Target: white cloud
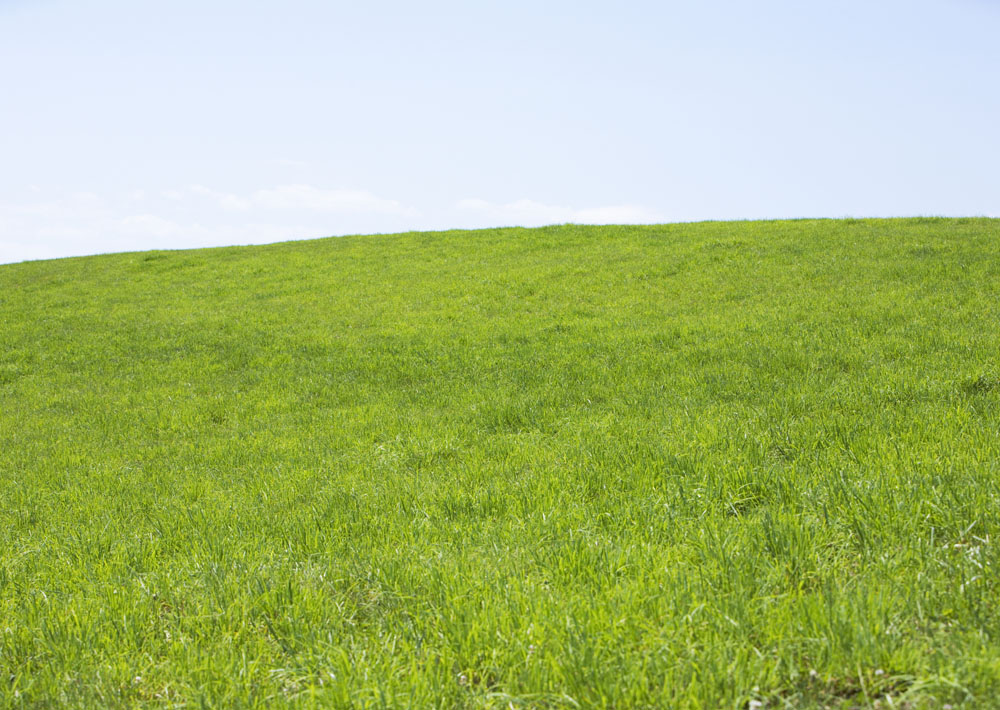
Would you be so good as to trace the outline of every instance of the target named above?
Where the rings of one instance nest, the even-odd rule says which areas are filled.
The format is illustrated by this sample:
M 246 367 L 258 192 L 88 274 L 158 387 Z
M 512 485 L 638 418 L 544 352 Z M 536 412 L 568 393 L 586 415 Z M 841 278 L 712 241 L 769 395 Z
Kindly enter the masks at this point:
M 130 215 L 117 220 L 113 226 L 122 232 L 127 233 L 155 237 L 177 236 L 179 231 L 183 230 L 186 234 L 190 233 L 191 226 L 183 227 L 175 222 L 153 214 L 141 214 L 137 215 Z
M 8 241 L 0 241 L 0 263 L 12 263 L 29 260 L 55 258 L 64 255 L 56 249 L 48 247 L 43 244 Z
M 406 208 L 398 201 L 379 197 L 368 191 L 358 190 L 325 189 L 303 184 L 284 185 L 258 190 L 248 195 L 242 195 L 214 190 L 201 185 L 193 185 L 186 188 L 191 194 L 207 198 L 227 211 L 246 211 L 254 209 L 306 211 L 325 213 L 356 213 L 413 214 L 413 210 Z
M 179 189 L 152 190 L 132 189 L 116 195 L 100 195 L 83 192 L 50 196 L 25 193 L 19 201 L 0 204 L 0 263 L 67 256 L 161 248 L 172 249 L 271 242 L 352 233 L 401 231 L 412 227 L 418 213 L 394 200 L 384 199 L 364 190 L 330 190 L 307 185 L 284 185 L 243 194 L 220 191 L 198 184 Z
M 663 222 L 665 218 L 654 211 L 648 209 L 638 205 L 617 205 L 576 210 L 576 215 L 580 221 L 593 224 L 638 224 Z
M 468 199 L 463 199 L 456 203 L 455 208 L 461 210 L 486 210 L 492 207 L 491 203 L 481 199 L 473 198 Z
M 311 210 L 321 212 L 356 212 L 402 214 L 412 212 L 395 200 L 380 198 L 367 191 L 357 190 L 338 190 L 322 189 L 307 185 L 286 185 L 269 189 L 259 190 L 254 193 L 252 199 L 255 205 L 271 209 Z
M 548 204 L 526 199 L 503 204 L 492 203 L 481 199 L 464 199 L 455 204 L 456 210 L 476 216 L 479 221 L 485 220 L 495 225 L 509 225 L 532 226 L 561 223 L 616 224 L 653 223 L 663 221 L 662 215 L 639 205 L 616 205 L 587 208 L 582 209 Z
M 216 203 L 225 210 L 236 211 L 243 211 L 248 209 L 252 206 L 251 201 L 234 194 L 221 192 L 199 185 L 193 185 L 188 188 L 191 193 L 208 198 Z
M 244 222 L 233 224 L 206 224 L 167 219 L 153 214 L 128 215 L 108 225 L 108 235 L 128 244 L 128 249 L 167 248 L 171 249 L 242 244 L 257 244 L 287 240 L 309 234 L 307 227 L 257 222 Z
M 334 235 L 464 227 L 531 226 L 572 222 L 594 224 L 663 222 L 662 215 L 640 206 L 627 204 L 581 208 L 553 205 L 526 199 L 497 204 L 483 199 L 467 199 L 439 209 L 419 212 L 399 202 L 364 190 L 330 189 L 302 184 L 276 186 L 243 193 L 221 191 L 198 184 L 178 189 L 138 189 L 103 195 L 87 192 L 47 194 L 27 189 L 17 201 L 0 204 L 0 263 L 98 253 L 155 249 L 176 249 L 241 244 L 255 244 Z

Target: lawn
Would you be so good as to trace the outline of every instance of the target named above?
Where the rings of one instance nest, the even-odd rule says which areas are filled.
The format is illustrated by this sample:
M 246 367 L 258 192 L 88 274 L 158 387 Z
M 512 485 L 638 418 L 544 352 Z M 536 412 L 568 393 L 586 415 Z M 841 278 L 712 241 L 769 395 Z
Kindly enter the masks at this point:
M 661 708 L 995 708 L 1000 690 L 1000 219 L 900 219 L 708 223 L 619 227 L 569 226 L 348 237 L 251 247 L 119 254 L 0 266 L 0 707 Z

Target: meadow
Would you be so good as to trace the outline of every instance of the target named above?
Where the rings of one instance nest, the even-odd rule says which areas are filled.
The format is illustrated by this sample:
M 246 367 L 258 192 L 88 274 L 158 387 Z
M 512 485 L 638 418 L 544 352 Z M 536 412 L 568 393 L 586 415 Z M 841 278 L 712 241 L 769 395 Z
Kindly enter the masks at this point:
M 0 707 L 437 708 L 1000 708 L 1000 219 L 925 219 L 711 223 L 617 227 L 567 226 L 348 237 L 250 247 L 118 254 L 0 266 Z

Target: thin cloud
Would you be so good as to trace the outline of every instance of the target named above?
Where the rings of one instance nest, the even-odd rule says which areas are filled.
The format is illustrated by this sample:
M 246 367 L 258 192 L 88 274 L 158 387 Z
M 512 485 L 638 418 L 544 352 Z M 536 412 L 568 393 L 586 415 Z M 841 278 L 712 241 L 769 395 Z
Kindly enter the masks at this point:
M 325 189 L 305 184 L 294 184 L 262 189 L 246 195 L 218 191 L 201 185 L 193 185 L 186 188 L 191 194 L 211 200 L 224 210 L 244 212 L 256 209 L 327 213 L 354 213 L 407 215 L 415 212 L 398 201 L 377 196 L 366 190 Z
M 665 221 L 661 214 L 636 204 L 571 207 L 525 199 L 500 204 L 481 199 L 467 199 L 435 211 L 420 212 L 400 202 L 364 190 L 330 189 L 304 184 L 290 184 L 243 193 L 222 191 L 201 185 L 162 190 L 136 189 L 105 195 L 82 191 L 41 200 L 29 189 L 20 201 L 0 203 L 0 263 L 27 259 L 158 248 L 183 248 L 232 244 L 252 244 L 331 235 L 404 231 L 415 229 L 473 228 L 516 225 L 529 226 L 565 223 L 606 224 L 652 223 Z
M 269 189 L 259 190 L 253 194 L 252 201 L 254 205 L 270 209 L 305 210 L 336 213 L 353 212 L 395 214 L 406 214 L 412 212 L 398 201 L 379 197 L 367 191 L 361 190 L 347 190 L 323 189 L 308 185 L 286 185 Z
M 665 219 L 661 214 L 639 205 L 630 204 L 580 208 L 546 204 L 532 200 L 524 199 L 502 204 L 492 203 L 482 199 L 473 198 L 462 200 L 455 204 L 455 210 L 477 217 L 478 221 L 486 220 L 494 224 L 504 224 L 528 226 L 563 223 L 608 224 L 637 224 L 661 222 Z
M 188 188 L 191 193 L 200 196 L 205 197 L 217 203 L 219 207 L 231 211 L 244 211 L 249 209 L 253 206 L 251 200 L 239 196 L 231 193 L 220 192 L 200 185 L 193 185 Z
M 21 201 L 0 203 L 0 264 L 33 259 L 158 248 L 182 248 L 261 243 L 352 233 L 398 231 L 411 228 L 420 215 L 398 201 L 383 198 L 364 190 L 331 190 L 308 185 L 284 185 L 243 194 L 221 191 L 201 185 L 191 185 L 183 188 L 153 191 L 136 188 L 117 194 L 101 195 L 82 191 L 38 201 L 30 190 Z

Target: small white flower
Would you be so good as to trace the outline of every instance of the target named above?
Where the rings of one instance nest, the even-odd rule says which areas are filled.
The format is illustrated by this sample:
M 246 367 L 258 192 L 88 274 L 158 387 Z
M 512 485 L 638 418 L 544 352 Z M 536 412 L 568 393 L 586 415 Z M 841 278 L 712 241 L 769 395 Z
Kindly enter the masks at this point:
M 748 710 L 758 710 L 764 706 L 764 702 L 757 700 L 750 700 L 748 704 Z
M 882 669 L 878 669 L 875 671 L 875 675 L 878 676 L 884 675 L 884 671 Z

